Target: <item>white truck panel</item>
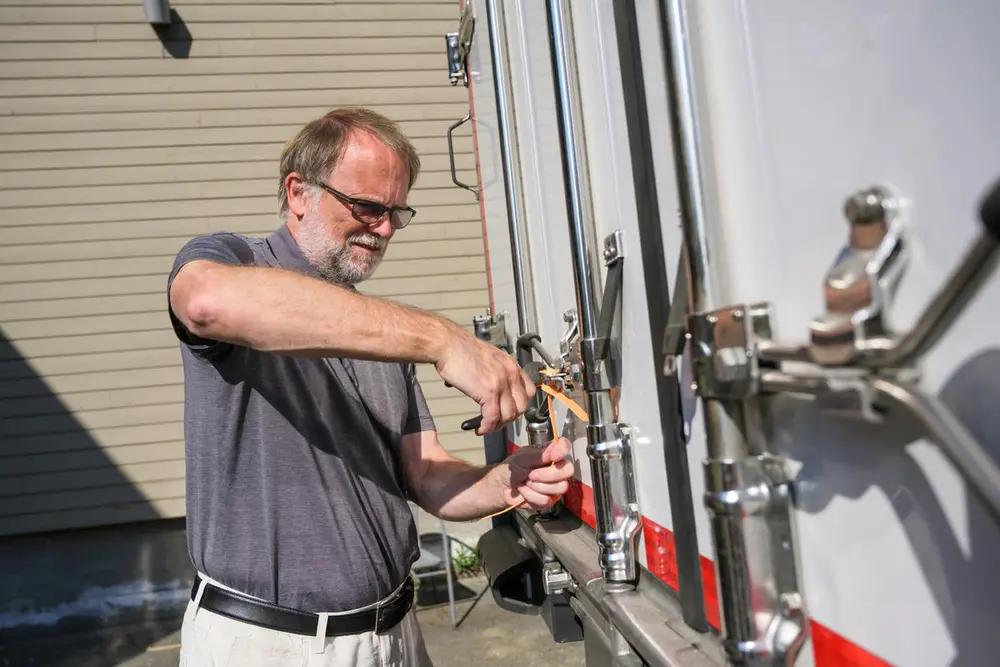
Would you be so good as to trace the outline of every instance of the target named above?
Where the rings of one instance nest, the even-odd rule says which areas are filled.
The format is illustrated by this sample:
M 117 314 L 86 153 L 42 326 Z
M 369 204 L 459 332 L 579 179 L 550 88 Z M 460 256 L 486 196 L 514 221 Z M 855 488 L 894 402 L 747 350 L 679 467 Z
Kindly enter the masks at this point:
M 840 209 L 845 196 L 870 183 L 889 184 L 911 202 L 912 258 L 892 312 L 899 331 L 908 329 L 980 231 L 976 207 L 985 189 L 1000 172 L 1000 98 L 995 85 L 999 50 L 1000 5 L 982 0 L 946 2 L 792 2 L 773 0 L 748 3 L 732 1 L 693 4 L 702 73 L 702 121 L 708 130 L 714 179 L 712 219 L 718 221 L 730 303 L 770 300 L 775 306 L 777 339 L 805 340 L 809 319 L 822 312 L 822 276 L 846 240 L 847 226 Z M 1000 650 L 1000 581 L 993 572 L 1000 559 L 1000 532 L 935 445 L 917 438 L 911 423 L 871 426 L 818 414 L 806 401 L 788 400 L 775 419 L 779 432 L 775 445 L 800 465 L 796 482 L 801 558 L 809 616 L 895 665 L 994 665 Z M 995 406 L 1000 404 L 995 306 L 1000 300 L 1000 282 L 992 282 L 923 363 L 925 381 L 995 456 L 1000 450 Z
M 891 0 L 881 3 L 718 0 L 688 3 L 706 174 L 707 204 L 722 303 L 772 302 L 776 340 L 805 341 L 809 320 L 824 310 L 821 281 L 848 237 L 842 201 L 857 188 L 884 183 L 908 201 L 911 260 L 891 313 L 897 331 L 907 331 L 980 231 L 975 208 L 986 187 L 1000 174 L 1000 95 L 995 84 L 1000 52 L 1000 5 L 986 0 Z M 775 402 L 773 450 L 790 458 L 795 480 L 800 576 L 815 639 L 796 665 L 994 665 L 1000 652 L 1000 576 L 1000 531 L 936 444 L 923 439 L 914 423 L 897 412 L 880 426 L 818 412 L 809 400 L 783 397 Z M 626 256 L 620 333 L 622 361 L 621 420 L 633 427 L 636 477 L 642 516 L 673 530 L 659 410 L 655 374 L 645 289 L 612 3 L 571 2 L 593 209 L 598 238 L 622 229 Z M 562 315 L 576 304 L 545 3 L 532 0 L 504 0 L 517 143 L 536 331 L 555 355 L 566 328 Z M 994 304 L 1000 303 L 1000 281 L 993 280 L 923 363 L 924 381 L 992 454 L 1000 459 L 1000 365 Z M 518 321 L 484 0 L 474 0 L 477 22 L 470 67 L 494 312 L 506 312 L 513 335 Z M 658 1 L 636 2 L 668 278 L 676 276 L 682 247 Z M 701 408 L 692 388 L 689 353 L 680 364 L 699 553 L 714 558 L 702 467 L 707 451 Z M 573 439 L 578 480 L 591 484 L 585 432 L 560 406 L 560 431 Z M 511 429 L 509 439 L 524 446 L 525 436 Z M 704 582 L 709 599 L 716 585 L 711 577 Z M 646 566 L 646 549 L 640 540 L 638 556 Z M 585 408 L 586 400 L 579 390 L 572 397 Z

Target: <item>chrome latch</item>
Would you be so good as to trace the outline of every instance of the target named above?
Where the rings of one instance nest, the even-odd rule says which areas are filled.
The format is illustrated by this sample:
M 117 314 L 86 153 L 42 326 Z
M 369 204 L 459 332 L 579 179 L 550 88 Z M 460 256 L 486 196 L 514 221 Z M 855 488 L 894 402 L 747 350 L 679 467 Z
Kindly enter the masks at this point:
M 581 381 L 581 357 L 580 342 L 581 338 L 578 315 L 576 309 L 569 309 L 563 313 L 563 320 L 566 324 L 566 329 L 559 343 L 560 356 L 558 360 L 560 368 L 570 381 L 576 383 Z
M 635 486 L 634 471 L 632 457 L 631 430 L 626 424 L 614 422 L 588 425 L 588 455 L 595 469 L 606 470 L 606 493 L 616 501 L 612 507 L 595 507 L 595 511 L 605 514 L 598 527 L 607 526 L 604 532 L 598 533 L 599 563 L 608 581 L 621 582 L 634 582 L 638 574 L 634 553 L 641 521 Z
M 706 505 L 716 521 L 726 521 L 729 545 L 735 553 L 769 555 L 767 559 L 756 559 L 753 564 L 736 560 L 721 565 L 719 575 L 727 579 L 725 586 L 730 595 L 723 600 L 727 629 L 726 648 L 737 664 L 791 664 L 807 638 L 806 617 L 798 582 L 798 567 L 791 521 L 792 509 L 792 481 L 781 458 L 767 453 L 738 460 L 711 460 L 706 463 Z
M 891 333 L 888 311 L 908 259 L 908 245 L 905 238 L 905 226 L 899 199 L 885 188 L 876 186 L 855 193 L 844 203 L 844 213 L 850 223 L 849 241 L 825 276 L 824 289 L 826 311 L 810 323 L 811 355 L 819 364 L 846 364 L 872 346 L 880 347 Z

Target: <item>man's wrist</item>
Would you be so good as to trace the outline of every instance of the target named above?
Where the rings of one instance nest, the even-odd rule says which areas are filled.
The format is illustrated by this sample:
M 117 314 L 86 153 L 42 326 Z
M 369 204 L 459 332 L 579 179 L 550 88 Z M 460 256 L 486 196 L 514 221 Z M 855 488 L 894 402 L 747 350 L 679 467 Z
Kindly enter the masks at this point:
M 444 358 L 448 349 L 453 345 L 453 340 L 456 334 L 456 330 L 461 331 L 458 326 L 449 320 L 430 313 L 423 313 L 423 321 L 418 324 L 419 347 L 423 356 L 432 364 L 439 364 Z
M 509 463 L 505 460 L 495 464 L 487 465 L 488 471 L 483 477 L 484 485 L 487 491 L 487 497 L 491 496 L 497 499 L 497 504 L 501 509 L 509 503 L 509 497 L 513 495 L 513 489 L 511 489 L 511 476 Z

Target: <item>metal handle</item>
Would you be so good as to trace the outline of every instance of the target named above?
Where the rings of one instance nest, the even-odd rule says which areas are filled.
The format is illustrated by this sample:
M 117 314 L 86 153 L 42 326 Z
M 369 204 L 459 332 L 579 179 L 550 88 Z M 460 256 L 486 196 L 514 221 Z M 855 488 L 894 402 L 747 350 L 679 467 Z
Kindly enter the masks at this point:
M 1000 467 L 973 436 L 937 398 L 908 383 L 876 376 L 871 382 L 870 387 L 878 398 L 886 399 L 905 410 L 919 421 L 926 431 L 960 472 L 1000 525 Z M 770 393 L 784 392 L 823 396 L 845 392 L 845 384 L 842 380 L 835 386 L 823 375 L 801 376 L 779 371 L 768 371 L 761 375 L 761 390 Z M 856 388 L 865 380 L 859 376 Z
M 974 298 L 996 269 L 1000 246 L 992 235 L 984 232 L 968 252 L 964 260 L 926 308 L 913 329 L 887 349 L 876 354 L 870 358 L 862 361 L 862 365 L 874 368 L 891 368 L 908 366 L 924 355 L 943 338 L 970 301 Z
M 961 472 L 996 520 L 1000 524 L 1000 468 L 975 438 L 954 416 L 949 409 L 936 398 L 915 387 L 902 382 L 879 378 L 873 382 L 874 389 L 882 396 L 890 399 L 907 410 L 919 420 L 932 438 Z
M 471 119 L 471 110 L 464 118 L 449 126 L 447 133 L 448 148 L 450 164 L 451 176 L 454 184 L 475 194 L 478 202 L 480 196 L 478 188 L 465 184 L 458 180 L 456 169 L 454 148 L 453 143 L 453 131 Z

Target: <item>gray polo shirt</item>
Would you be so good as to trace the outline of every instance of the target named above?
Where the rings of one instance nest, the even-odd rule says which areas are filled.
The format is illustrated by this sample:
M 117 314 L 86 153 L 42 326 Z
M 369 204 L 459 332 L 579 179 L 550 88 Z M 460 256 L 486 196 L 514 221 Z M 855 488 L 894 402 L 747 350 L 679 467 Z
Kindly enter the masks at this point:
M 186 501 L 189 551 L 195 568 L 223 584 L 273 603 L 306 611 L 340 611 L 366 605 L 388 595 L 403 581 L 417 555 L 416 533 L 405 491 L 401 444 L 402 435 L 435 428 L 412 365 L 343 359 L 296 358 L 193 337 L 171 312 L 173 327 L 180 340 L 185 380 Z M 167 285 L 186 262 L 202 258 L 227 264 L 281 267 L 318 277 L 285 226 L 264 239 L 219 232 L 191 239 L 178 253 Z M 337 313 L 316 313 L 316 317 L 337 317 Z

